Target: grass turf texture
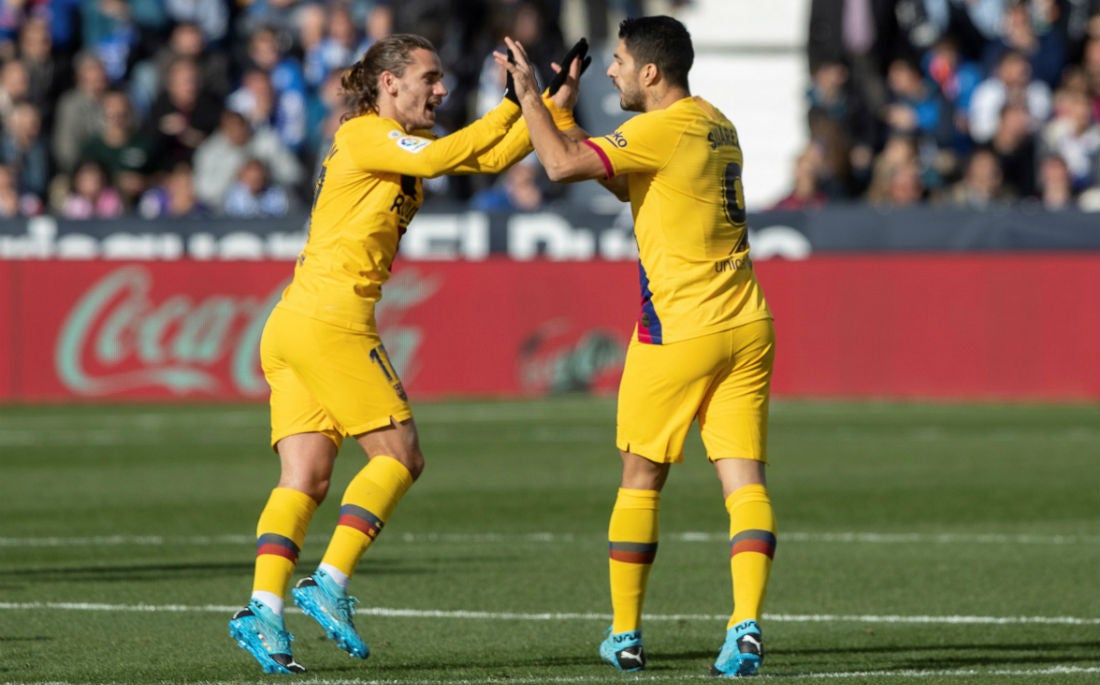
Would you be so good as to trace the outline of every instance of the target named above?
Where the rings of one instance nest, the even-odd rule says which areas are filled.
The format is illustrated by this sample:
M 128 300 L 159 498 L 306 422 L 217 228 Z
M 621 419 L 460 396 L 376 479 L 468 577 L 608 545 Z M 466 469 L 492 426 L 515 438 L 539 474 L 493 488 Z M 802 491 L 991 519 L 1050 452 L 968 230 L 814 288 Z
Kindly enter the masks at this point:
M 1095 406 L 866 404 L 777 402 L 771 420 L 769 483 L 779 522 L 779 545 L 763 624 L 768 652 L 760 682 L 1092 684 L 1100 680 L 1100 412 Z M 610 619 L 606 575 L 606 525 L 618 478 L 612 399 L 566 398 L 523 402 L 447 402 L 415 406 L 428 466 L 352 579 L 352 591 L 362 599 L 358 624 L 373 651 L 367 663 L 349 659 L 300 613 L 288 614 L 296 656 L 311 672 L 294 678 L 315 683 L 595 683 L 702 681 L 722 641 L 729 601 L 727 520 L 716 479 L 693 432 L 684 464 L 675 466 L 662 499 L 661 546 L 650 582 L 645 637 L 651 668 L 638 678 L 617 674 L 598 661 L 595 650 Z M 0 683 L 273 682 L 227 635 L 226 620 L 249 596 L 255 519 L 277 476 L 277 460 L 266 448 L 266 409 L 261 406 L 0 407 L 0 462 L 4 481 L 0 522 Z M 333 490 L 313 521 L 295 580 L 315 567 L 337 514 L 340 491 L 363 461 L 350 441 L 339 459 Z

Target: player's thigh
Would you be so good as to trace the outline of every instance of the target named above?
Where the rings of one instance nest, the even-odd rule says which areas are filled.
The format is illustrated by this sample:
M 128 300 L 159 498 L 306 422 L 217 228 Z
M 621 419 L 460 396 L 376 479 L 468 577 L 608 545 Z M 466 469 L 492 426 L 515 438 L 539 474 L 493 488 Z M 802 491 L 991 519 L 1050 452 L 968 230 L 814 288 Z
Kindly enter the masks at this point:
M 294 348 L 301 343 L 300 332 L 294 317 L 279 309 L 275 309 L 269 317 L 262 333 L 260 344 L 260 361 L 270 392 L 271 445 L 275 447 L 281 440 L 290 436 L 306 433 L 321 433 L 338 446 L 344 436 L 341 429 L 295 372 L 283 351 Z
M 775 348 L 774 330 L 770 318 L 740 326 L 724 333 L 728 340 L 730 355 L 727 369 L 721 374 L 699 413 L 701 436 L 710 459 L 743 458 L 766 462 L 767 429 L 771 381 Z
M 377 333 L 353 331 L 289 312 L 285 317 L 292 331 L 287 334 L 292 344 L 281 347 L 282 356 L 297 378 L 343 435 L 358 435 L 410 419 L 412 415 L 402 383 Z
M 716 336 L 705 336 L 685 341 L 662 345 L 645 344 L 633 339 L 628 348 L 618 395 L 616 444 L 619 449 L 659 463 L 678 462 L 682 460 L 684 442 L 690 427 L 703 403 L 715 373 L 725 357 L 726 348 Z

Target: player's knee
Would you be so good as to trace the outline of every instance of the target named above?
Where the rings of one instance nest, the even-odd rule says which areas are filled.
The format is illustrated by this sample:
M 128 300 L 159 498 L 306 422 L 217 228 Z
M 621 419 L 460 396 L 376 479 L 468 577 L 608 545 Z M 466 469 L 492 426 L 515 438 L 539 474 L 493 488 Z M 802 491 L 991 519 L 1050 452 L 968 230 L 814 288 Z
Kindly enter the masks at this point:
M 417 446 L 403 455 L 398 459 L 409 471 L 414 481 L 418 479 L 424 468 L 425 462 L 423 455 Z

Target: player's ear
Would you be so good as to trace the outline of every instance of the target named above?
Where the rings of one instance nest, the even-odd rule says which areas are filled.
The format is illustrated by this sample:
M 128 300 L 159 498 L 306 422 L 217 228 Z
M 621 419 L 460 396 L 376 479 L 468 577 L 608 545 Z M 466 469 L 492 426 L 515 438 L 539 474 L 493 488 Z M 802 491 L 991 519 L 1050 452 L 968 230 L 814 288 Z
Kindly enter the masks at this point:
M 396 95 L 398 90 L 397 85 L 397 77 L 391 71 L 383 71 L 380 76 L 380 82 L 381 90 L 386 92 L 392 96 Z

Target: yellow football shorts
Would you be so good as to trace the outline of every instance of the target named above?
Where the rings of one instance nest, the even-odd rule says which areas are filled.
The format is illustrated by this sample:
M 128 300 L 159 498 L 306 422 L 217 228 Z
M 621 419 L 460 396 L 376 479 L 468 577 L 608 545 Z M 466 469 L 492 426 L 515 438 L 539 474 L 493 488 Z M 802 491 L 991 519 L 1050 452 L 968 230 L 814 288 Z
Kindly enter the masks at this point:
M 628 348 L 618 396 L 616 444 L 619 450 L 641 456 L 658 463 L 682 462 L 684 441 L 692 423 L 698 417 L 702 440 L 711 461 L 726 458 L 746 458 L 766 462 L 767 423 L 775 341 L 772 319 L 763 319 L 721 332 L 670 344 L 658 345 L 639 343 L 635 334 Z
M 405 392 L 377 333 L 352 331 L 276 306 L 267 320 L 260 340 L 260 358 L 265 377 L 270 387 L 271 435 L 272 447 L 284 437 L 307 432 L 324 433 L 338 446 L 344 437 L 357 435 L 411 418 L 412 414 Z

